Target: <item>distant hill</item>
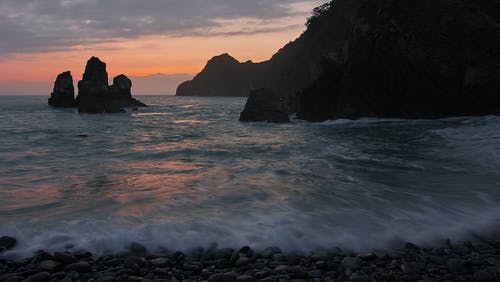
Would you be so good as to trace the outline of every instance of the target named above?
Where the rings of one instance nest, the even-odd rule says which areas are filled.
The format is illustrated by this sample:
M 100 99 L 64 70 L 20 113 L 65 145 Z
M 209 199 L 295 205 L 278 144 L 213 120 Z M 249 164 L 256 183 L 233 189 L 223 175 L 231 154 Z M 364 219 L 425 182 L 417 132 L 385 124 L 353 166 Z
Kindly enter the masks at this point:
M 177 88 L 176 96 L 247 96 L 251 90 L 262 88 L 271 88 L 291 92 L 295 92 L 301 90 L 319 77 L 322 70 L 320 62 L 322 58 L 343 47 L 345 42 L 334 39 L 344 33 L 348 21 L 353 12 L 353 7 L 344 7 L 346 8 L 328 23 L 320 23 L 316 20 L 309 21 L 307 30 L 297 39 L 289 43 L 278 51 L 271 59 L 260 63 L 246 62 L 239 62 L 228 54 L 223 54 L 210 59 L 204 69 L 191 80 L 183 83 Z M 328 6 L 324 4 L 323 8 Z

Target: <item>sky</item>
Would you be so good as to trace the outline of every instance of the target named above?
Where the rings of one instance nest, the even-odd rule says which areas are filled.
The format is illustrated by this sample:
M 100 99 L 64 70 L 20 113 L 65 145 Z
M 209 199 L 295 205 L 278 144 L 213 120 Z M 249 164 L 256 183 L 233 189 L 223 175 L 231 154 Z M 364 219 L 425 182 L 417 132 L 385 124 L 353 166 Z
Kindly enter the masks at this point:
M 1 0 L 0 5 L 0 81 L 0 94 L 27 94 L 40 88 L 40 94 L 49 91 L 57 74 L 67 70 L 71 71 L 75 81 L 81 78 L 86 61 L 92 56 L 97 56 L 106 63 L 110 77 L 123 73 L 135 77 L 163 74 L 176 84 L 174 77 L 183 79 L 199 72 L 211 57 L 224 53 L 229 53 L 240 61 L 251 60 L 255 62 L 267 60 L 280 48 L 300 35 L 305 29 L 304 23 L 314 7 L 329 1 L 322 0 L 133 0 Z

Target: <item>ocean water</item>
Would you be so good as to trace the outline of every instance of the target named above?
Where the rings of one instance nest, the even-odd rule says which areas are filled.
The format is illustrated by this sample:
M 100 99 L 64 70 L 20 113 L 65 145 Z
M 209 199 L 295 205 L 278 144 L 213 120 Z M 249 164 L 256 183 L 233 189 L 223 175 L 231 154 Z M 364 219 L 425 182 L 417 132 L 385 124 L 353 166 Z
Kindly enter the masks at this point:
M 389 248 L 397 242 L 410 241 L 419 244 L 432 244 L 446 238 L 460 240 L 477 233 L 486 232 L 497 225 L 500 218 L 500 117 L 470 117 L 435 120 L 395 120 L 367 119 L 355 121 L 341 120 L 314 124 L 298 121 L 289 124 L 241 123 L 237 119 L 245 102 L 244 98 L 200 98 L 157 96 L 139 97 L 151 107 L 123 114 L 97 115 L 78 114 L 74 109 L 56 109 L 46 106 L 46 96 L 0 97 L 0 235 L 11 235 L 19 240 L 19 247 L 5 254 L 9 256 L 27 256 L 40 249 L 51 251 L 84 249 L 100 254 L 124 251 L 131 242 L 138 242 L 153 250 L 160 247 L 181 251 L 217 243 L 219 247 L 240 247 L 246 244 L 257 249 L 276 245 L 284 249 L 307 252 L 319 248 L 336 246 L 355 251 Z

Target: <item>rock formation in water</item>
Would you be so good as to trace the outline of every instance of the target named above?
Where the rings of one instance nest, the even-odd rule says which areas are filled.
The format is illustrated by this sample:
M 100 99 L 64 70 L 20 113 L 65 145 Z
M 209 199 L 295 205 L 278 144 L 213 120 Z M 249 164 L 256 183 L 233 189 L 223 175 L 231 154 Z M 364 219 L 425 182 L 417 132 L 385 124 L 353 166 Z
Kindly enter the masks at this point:
M 96 57 L 92 57 L 88 60 L 82 80 L 78 82 L 79 93 L 77 99 L 78 111 L 84 113 L 103 113 L 107 112 L 106 105 L 106 99 L 109 93 L 108 80 L 108 75 L 106 69 L 106 64 Z
M 93 57 L 88 60 L 83 77 L 78 83 L 79 92 L 75 101 L 74 98 L 74 90 L 72 78 L 70 73 L 66 72 L 58 76 L 54 89 L 54 92 L 49 100 L 49 104 L 55 106 L 60 106 L 77 107 L 80 113 L 115 113 L 124 112 L 123 107 L 146 107 L 145 104 L 132 97 L 131 93 L 132 81 L 123 74 L 118 76 L 113 79 L 113 85 L 108 86 L 108 75 L 106 69 L 106 64 L 96 57 Z M 70 104 L 69 95 L 73 100 Z M 67 100 L 62 99 L 63 96 Z
M 75 107 L 75 100 L 73 80 L 71 73 L 68 71 L 62 73 L 57 76 L 51 96 L 48 100 L 48 104 L 55 107 Z
M 109 102 L 111 107 L 119 107 L 117 108 L 126 107 L 146 107 L 145 104 L 132 97 L 131 90 L 132 85 L 132 81 L 128 77 L 123 74 L 121 74 L 113 79 L 113 84 L 109 88 Z
M 268 61 L 232 69 L 230 74 L 213 72 L 207 67 L 197 77 L 179 87 L 177 95 L 207 95 L 214 87 L 220 95 L 229 95 L 263 87 L 275 89 L 292 97 L 298 94 L 299 100 L 294 110 L 300 118 L 313 121 L 342 118 L 381 117 L 416 118 L 437 118 L 450 116 L 500 114 L 500 11 L 500 1 L 446 0 L 441 1 L 427 0 L 336 0 L 316 8 L 307 23 L 308 29 L 296 40 L 288 44 Z M 218 82 L 225 80 L 234 83 L 230 91 L 223 91 Z
M 240 116 L 240 121 L 251 121 L 260 122 L 264 121 L 272 123 L 281 123 L 290 122 L 288 105 L 289 104 L 287 95 L 283 95 L 278 92 L 271 89 L 264 89 L 253 90 L 250 94 L 244 109 Z

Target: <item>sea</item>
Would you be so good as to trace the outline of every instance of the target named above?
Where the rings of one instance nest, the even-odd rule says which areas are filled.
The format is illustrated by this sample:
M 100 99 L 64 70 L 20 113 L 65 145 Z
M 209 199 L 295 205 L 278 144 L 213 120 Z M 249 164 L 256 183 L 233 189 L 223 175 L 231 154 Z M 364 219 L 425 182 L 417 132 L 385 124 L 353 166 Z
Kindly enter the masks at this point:
M 237 248 L 248 245 L 256 250 L 274 245 L 288 251 L 309 252 L 317 249 L 339 247 L 350 251 L 384 250 L 405 242 L 427 245 L 438 244 L 446 240 L 467 240 L 497 228 L 500 218 L 500 118 L 494 116 L 420 120 L 375 119 L 343 120 L 311 123 L 295 119 L 290 124 L 244 123 L 237 121 L 246 99 L 160 96 L 137 96 L 149 106 L 121 114 L 79 114 L 74 110 L 47 107 L 47 96 L 1 96 L 0 101 L 0 234 L 18 238 L 18 246 L 3 256 L 26 257 L 39 250 L 54 251 L 70 251 L 87 250 L 100 256 L 126 251 L 132 242 L 140 243 L 152 251 L 159 249 L 188 251 L 200 247 L 207 248 L 211 246 Z

